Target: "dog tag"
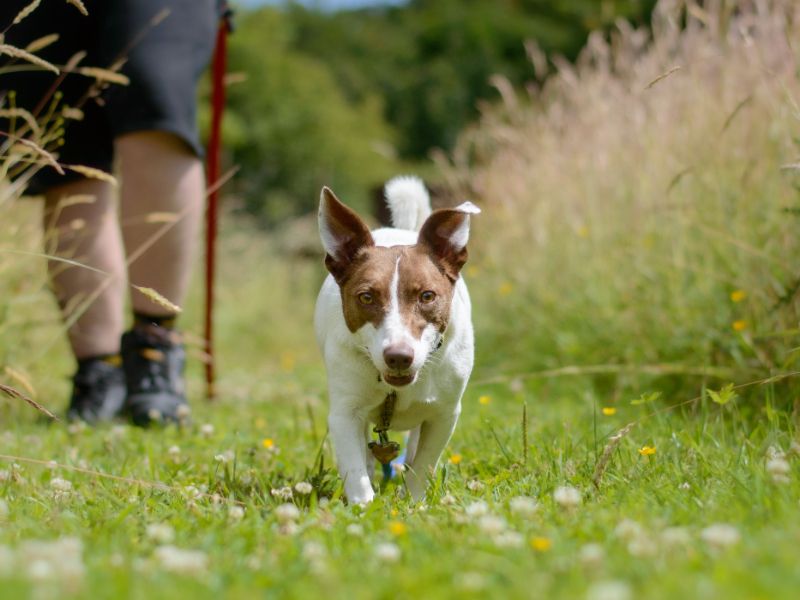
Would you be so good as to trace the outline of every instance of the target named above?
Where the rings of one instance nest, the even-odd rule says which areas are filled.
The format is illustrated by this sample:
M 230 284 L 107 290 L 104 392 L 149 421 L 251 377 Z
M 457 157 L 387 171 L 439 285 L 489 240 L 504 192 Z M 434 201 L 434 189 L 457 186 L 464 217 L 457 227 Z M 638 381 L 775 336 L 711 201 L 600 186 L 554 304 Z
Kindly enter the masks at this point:
M 392 441 L 381 442 L 377 441 L 372 441 L 367 445 L 376 459 L 382 464 L 388 464 L 400 455 L 400 447 L 399 443 Z

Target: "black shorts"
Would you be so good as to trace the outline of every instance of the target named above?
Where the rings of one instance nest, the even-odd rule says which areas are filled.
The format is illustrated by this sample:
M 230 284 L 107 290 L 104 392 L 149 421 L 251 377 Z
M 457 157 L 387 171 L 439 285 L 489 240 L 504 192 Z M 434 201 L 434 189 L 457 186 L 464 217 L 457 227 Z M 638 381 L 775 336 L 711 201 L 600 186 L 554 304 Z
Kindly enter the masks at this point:
M 62 147 L 53 142 L 46 148 L 57 154 L 61 163 L 84 165 L 111 172 L 113 163 L 113 140 L 122 134 L 146 130 L 158 130 L 175 134 L 198 156 L 203 155 L 196 120 L 196 85 L 209 61 L 214 46 L 216 29 L 220 12 L 219 0 L 83 0 L 90 15 L 85 16 L 64 0 L 45 2 L 25 19 L 8 29 L 5 42 L 21 48 L 46 35 L 57 33 L 60 39 L 35 54 L 56 65 L 65 65 L 77 52 L 86 52 L 80 66 L 109 69 L 121 60 L 125 60 L 120 72 L 130 80 L 129 85 L 109 84 L 98 92 L 94 78 L 75 73 L 66 73 L 53 100 L 43 101 L 60 78 L 51 71 L 13 69 L 29 69 L 29 63 L 0 56 L 0 93 L 7 93 L 3 108 L 11 106 L 12 99 L 7 92 L 14 90 L 13 104 L 31 111 L 39 108 L 38 118 L 52 113 L 55 119 L 64 106 L 79 107 L 83 114 L 82 120 L 65 119 Z M 50 167 L 40 170 L 27 188 L 29 193 L 37 193 L 80 176 L 74 174 L 62 176 Z M 0 28 L 5 29 L 31 0 L 0 0 Z M 1 119 L 0 131 L 9 132 L 10 120 Z

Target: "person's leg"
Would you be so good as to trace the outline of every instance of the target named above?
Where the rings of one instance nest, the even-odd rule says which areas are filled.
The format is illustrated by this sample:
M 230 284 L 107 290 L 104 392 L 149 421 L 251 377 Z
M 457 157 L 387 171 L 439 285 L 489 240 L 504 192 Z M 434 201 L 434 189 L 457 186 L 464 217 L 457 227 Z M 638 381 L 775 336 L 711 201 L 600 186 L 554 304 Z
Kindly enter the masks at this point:
M 80 263 L 86 267 L 55 260 L 48 261 L 48 268 L 54 291 L 65 320 L 69 325 L 68 336 L 75 358 L 80 359 L 119 353 L 119 337 L 123 329 L 123 310 L 125 286 L 125 263 L 114 201 L 111 187 L 107 182 L 85 179 L 50 188 L 46 193 L 44 214 L 45 252 L 51 256 Z
M 146 425 L 153 421 L 181 421 L 188 413 L 183 378 L 185 356 L 180 337 L 173 329 L 175 313 L 168 303 L 180 306 L 184 301 L 197 248 L 205 195 L 204 174 L 201 160 L 176 136 L 160 131 L 142 131 L 119 136 L 115 143 L 115 153 L 118 158 L 121 177 L 121 223 L 128 256 L 130 284 L 153 289 L 169 303 L 162 302 L 138 291 L 133 291 L 134 326 L 122 339 L 122 353 L 128 391 L 127 408 L 136 424 Z
M 124 381 L 119 366 L 120 337 L 123 327 L 123 309 L 125 289 L 125 264 L 113 192 L 108 182 L 82 179 L 48 188 L 45 195 L 44 226 L 44 252 L 53 258 L 47 262 L 54 292 L 62 311 L 72 351 L 78 362 L 68 417 L 91 422 L 113 418 L 121 410 L 125 395 Z
M 120 211 L 123 236 L 130 264 L 128 268 L 130 284 L 153 289 L 172 303 L 180 306 L 184 301 L 194 260 L 196 256 L 205 196 L 205 187 L 203 166 L 199 158 L 178 138 L 168 133 L 156 131 L 141 131 L 120 136 L 115 143 L 115 154 L 119 162 L 121 181 Z M 134 312 L 157 317 L 174 317 L 173 311 L 135 290 L 131 299 Z

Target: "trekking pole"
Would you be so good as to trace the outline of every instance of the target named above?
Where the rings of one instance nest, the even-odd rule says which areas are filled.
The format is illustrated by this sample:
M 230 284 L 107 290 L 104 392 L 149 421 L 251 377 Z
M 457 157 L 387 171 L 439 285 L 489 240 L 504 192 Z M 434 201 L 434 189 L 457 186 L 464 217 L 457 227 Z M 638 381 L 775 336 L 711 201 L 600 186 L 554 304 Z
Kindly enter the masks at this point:
M 218 180 L 220 176 L 221 127 L 225 101 L 225 79 L 227 52 L 227 36 L 232 30 L 232 10 L 225 4 L 218 27 L 212 65 L 211 124 L 207 150 L 206 173 L 208 196 L 206 215 L 205 296 L 205 320 L 204 324 L 206 395 L 209 400 L 215 398 L 215 360 L 213 340 L 213 320 L 215 269 L 215 251 L 217 235 L 218 207 Z

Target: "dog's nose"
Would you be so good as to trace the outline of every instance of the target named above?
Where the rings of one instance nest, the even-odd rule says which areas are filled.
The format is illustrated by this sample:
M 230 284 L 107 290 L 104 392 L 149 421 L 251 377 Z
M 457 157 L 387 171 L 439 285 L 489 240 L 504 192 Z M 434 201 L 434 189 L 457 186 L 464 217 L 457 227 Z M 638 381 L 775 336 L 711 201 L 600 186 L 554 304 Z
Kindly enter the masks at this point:
M 388 346 L 383 353 L 384 360 L 389 368 L 395 370 L 407 370 L 412 364 L 414 357 L 413 349 L 407 344 L 402 343 Z

